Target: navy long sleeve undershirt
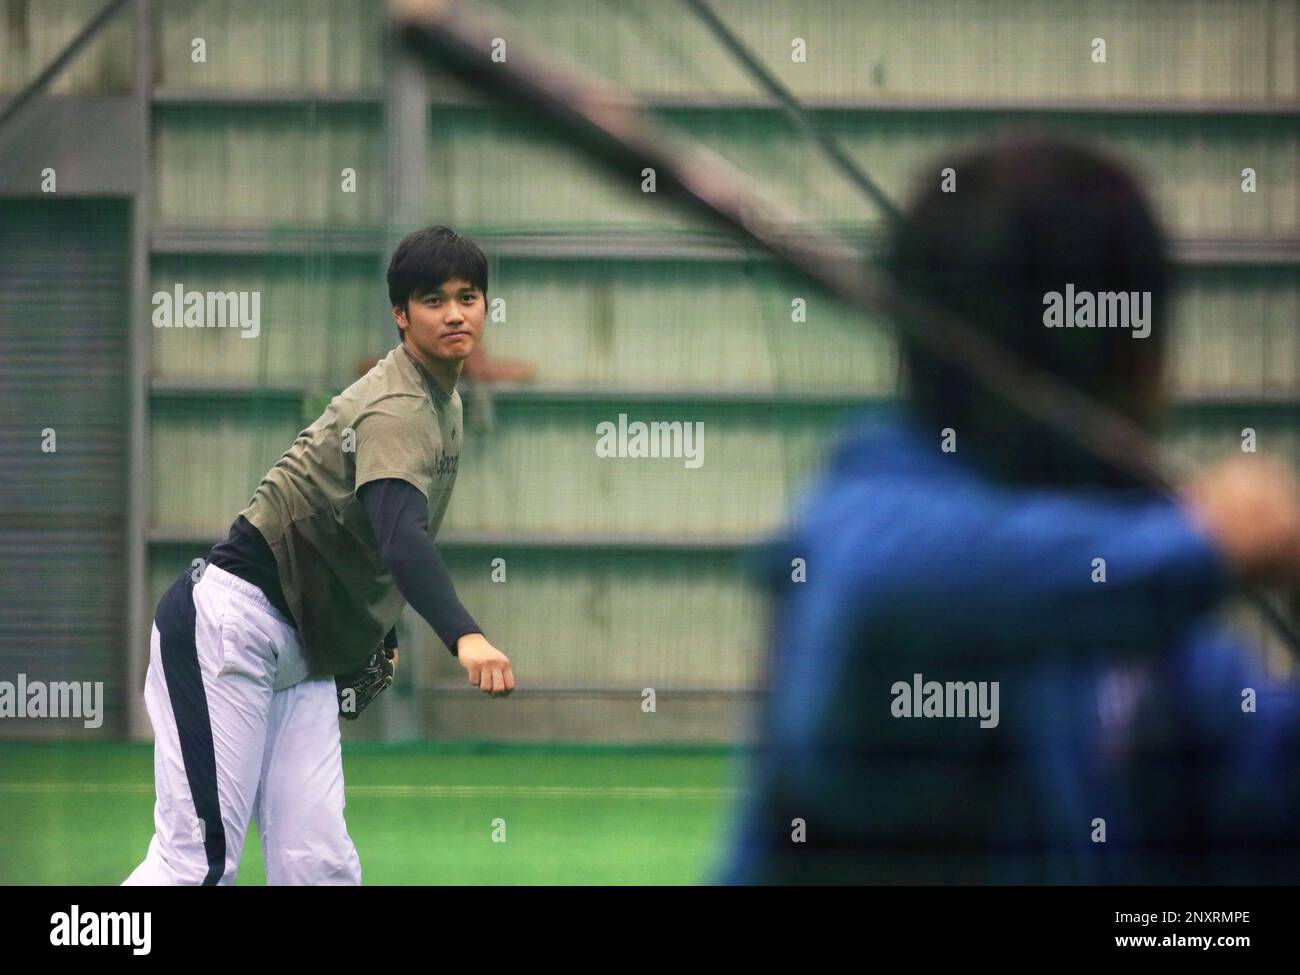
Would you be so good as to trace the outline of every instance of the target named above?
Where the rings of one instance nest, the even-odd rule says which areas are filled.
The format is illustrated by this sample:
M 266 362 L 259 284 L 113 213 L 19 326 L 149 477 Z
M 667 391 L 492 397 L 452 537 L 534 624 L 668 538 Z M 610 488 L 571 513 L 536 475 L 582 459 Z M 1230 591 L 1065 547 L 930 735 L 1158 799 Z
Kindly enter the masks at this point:
M 457 641 L 466 634 L 483 631 L 458 599 L 448 569 L 427 530 L 428 511 L 426 498 L 413 484 L 395 477 L 368 482 L 359 489 L 358 494 L 366 508 L 382 560 L 404 598 L 430 625 L 453 654 L 457 654 Z M 384 643 L 391 648 L 396 645 L 395 631 L 390 631 Z

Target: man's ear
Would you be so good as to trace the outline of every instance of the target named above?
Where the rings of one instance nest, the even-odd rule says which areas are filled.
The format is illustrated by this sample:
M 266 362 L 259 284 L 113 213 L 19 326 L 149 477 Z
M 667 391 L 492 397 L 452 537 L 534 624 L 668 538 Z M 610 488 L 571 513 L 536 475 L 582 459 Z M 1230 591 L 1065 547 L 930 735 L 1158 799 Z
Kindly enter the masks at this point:
M 405 331 L 409 324 L 407 320 L 408 311 L 405 305 L 395 305 L 392 310 L 394 320 L 400 330 Z

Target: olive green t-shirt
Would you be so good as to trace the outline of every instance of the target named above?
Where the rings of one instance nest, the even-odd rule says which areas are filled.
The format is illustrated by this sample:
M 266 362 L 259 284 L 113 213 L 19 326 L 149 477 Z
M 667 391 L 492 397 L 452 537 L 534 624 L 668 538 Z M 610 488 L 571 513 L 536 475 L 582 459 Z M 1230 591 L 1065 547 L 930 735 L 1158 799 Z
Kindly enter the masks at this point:
M 405 601 L 382 563 L 366 510 L 356 490 L 373 479 L 398 478 L 415 485 L 428 499 L 428 534 L 436 538 L 455 483 L 463 432 L 460 392 L 448 394 L 400 345 L 330 402 L 323 414 L 299 436 L 264 477 L 248 507 L 241 512 L 263 536 L 274 554 L 285 598 L 298 626 L 310 677 L 321 677 L 354 670 L 371 654 L 401 614 Z

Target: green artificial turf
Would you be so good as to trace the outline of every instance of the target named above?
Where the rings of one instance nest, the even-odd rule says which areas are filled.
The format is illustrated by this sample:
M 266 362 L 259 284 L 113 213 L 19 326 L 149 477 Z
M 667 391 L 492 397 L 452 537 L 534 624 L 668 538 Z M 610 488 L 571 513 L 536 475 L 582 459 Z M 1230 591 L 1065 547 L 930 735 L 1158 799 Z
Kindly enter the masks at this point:
M 723 749 L 476 744 L 354 745 L 345 745 L 346 817 L 367 884 L 681 884 L 709 882 L 721 861 L 737 800 L 735 759 Z M 153 829 L 152 746 L 137 744 L 0 743 L 0 884 L 119 884 L 144 857 Z M 260 838 L 254 822 L 245 841 L 238 884 L 264 884 Z M 505 842 L 493 842 L 494 820 L 504 820 Z

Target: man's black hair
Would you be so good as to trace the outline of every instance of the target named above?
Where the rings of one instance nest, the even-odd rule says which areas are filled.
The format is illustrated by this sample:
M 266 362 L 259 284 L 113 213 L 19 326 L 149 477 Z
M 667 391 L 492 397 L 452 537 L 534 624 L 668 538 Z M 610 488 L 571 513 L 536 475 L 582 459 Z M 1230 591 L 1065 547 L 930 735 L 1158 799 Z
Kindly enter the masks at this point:
M 1165 239 L 1141 188 L 1124 167 L 1088 149 L 1049 138 L 1029 137 L 1006 141 L 933 165 L 891 238 L 887 267 L 904 292 L 955 313 L 1017 355 L 1146 426 L 1153 422 L 1164 349 L 1169 273 Z M 1128 480 L 1098 463 L 997 396 L 976 385 L 963 371 L 940 361 L 905 337 L 900 345 L 912 411 L 936 436 L 946 427 L 957 431 L 957 454 L 966 454 L 994 475 L 1019 482 L 1124 484 Z M 1049 328 L 1044 325 L 1045 295 L 1064 292 L 1068 283 L 1078 292 L 1151 292 L 1150 335 L 1136 339 L 1129 328 Z M 955 170 L 955 192 L 943 192 L 942 169 Z
M 420 297 L 441 287 L 448 280 L 460 278 L 470 282 L 482 293 L 486 302 L 488 279 L 488 260 L 477 244 L 444 226 L 433 226 L 407 234 L 395 249 L 387 271 L 387 281 L 391 305 L 408 311 L 411 297 Z

